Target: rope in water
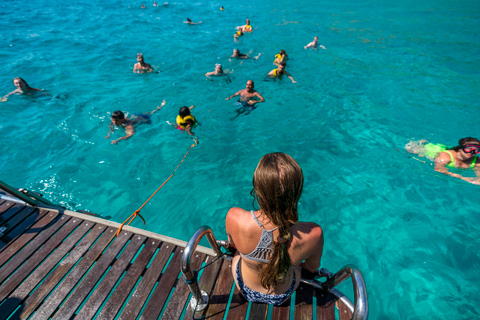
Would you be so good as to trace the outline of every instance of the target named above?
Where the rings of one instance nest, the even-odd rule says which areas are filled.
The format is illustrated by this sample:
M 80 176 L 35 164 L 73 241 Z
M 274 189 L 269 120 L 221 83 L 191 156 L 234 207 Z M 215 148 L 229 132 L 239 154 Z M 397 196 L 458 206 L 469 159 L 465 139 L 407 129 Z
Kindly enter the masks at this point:
M 196 146 L 197 144 L 196 140 L 194 140 L 194 144 L 192 144 L 186 153 L 183 158 L 174 170 L 173 172 L 165 181 L 150 197 L 147 201 L 128 218 L 123 222 L 117 231 L 116 236 L 118 236 L 122 229 L 125 224 L 128 226 L 133 221 L 136 216 L 138 216 L 142 219 L 144 224 L 146 224 L 145 220 L 139 213 L 142 209 L 153 197 L 166 183 L 174 175 L 176 171 L 183 162 L 192 148 Z

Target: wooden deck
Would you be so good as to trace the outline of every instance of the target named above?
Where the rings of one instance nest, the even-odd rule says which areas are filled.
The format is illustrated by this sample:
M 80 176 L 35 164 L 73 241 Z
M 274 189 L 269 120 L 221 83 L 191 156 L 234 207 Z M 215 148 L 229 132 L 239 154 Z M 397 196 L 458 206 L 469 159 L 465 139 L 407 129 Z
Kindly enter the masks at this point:
M 116 238 L 117 223 L 67 211 L 61 212 L 21 205 L 14 202 L 0 200 L 0 229 L 3 233 L 0 237 L 0 320 L 9 319 L 192 319 L 192 311 L 186 306 L 190 296 L 188 288 L 181 278 L 180 261 L 185 244 L 187 243 L 127 226 Z M 206 313 L 206 319 L 223 319 L 226 313 L 228 319 L 247 319 L 248 304 L 236 289 L 232 292 L 233 283 L 230 260 L 219 260 L 202 270 L 199 280 L 200 288 L 210 294 L 210 304 Z M 291 298 L 283 306 L 277 307 L 252 303 L 248 319 L 265 319 L 269 312 L 272 319 L 288 319 L 291 311 L 296 319 L 318 319 L 335 319 L 335 302 L 332 295 L 317 291 L 304 284 L 295 293 L 294 310 L 290 310 Z M 213 260 L 213 251 L 200 246 L 192 260 L 192 269 L 196 270 Z M 351 315 L 342 304 L 339 308 L 340 319 L 350 319 Z M 230 300 L 229 312 L 225 309 Z

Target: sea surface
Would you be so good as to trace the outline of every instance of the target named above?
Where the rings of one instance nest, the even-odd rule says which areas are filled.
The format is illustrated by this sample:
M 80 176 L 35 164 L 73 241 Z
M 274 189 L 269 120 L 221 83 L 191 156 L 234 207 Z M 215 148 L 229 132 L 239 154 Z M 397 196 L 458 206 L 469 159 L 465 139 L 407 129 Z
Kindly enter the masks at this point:
M 230 207 L 252 208 L 252 176 L 258 162 L 265 153 L 281 151 L 294 156 L 304 171 L 305 183 L 300 205 L 300 219 L 320 223 L 326 236 L 322 266 L 336 273 L 345 264 L 355 264 L 363 273 L 369 297 L 369 319 L 480 319 L 480 187 L 434 171 L 431 161 L 414 157 L 403 149 L 409 141 L 422 139 L 454 146 L 461 137 L 479 137 L 480 91 L 480 1 L 474 0 L 275 1 L 271 0 L 252 2 L 182 1 L 156 8 L 149 2 L 119 1 L 12 0 L 0 2 L 0 96 L 15 90 L 12 79 L 21 76 L 33 87 L 47 90 L 41 94 L 12 96 L 0 104 L 0 142 L 0 181 L 44 194 L 46 198 L 71 210 L 87 210 L 123 223 L 171 174 L 192 144 L 191 137 L 165 123 L 174 121 L 180 107 L 195 105 L 193 113 L 200 123 L 193 131 L 199 139 L 171 179 L 141 211 L 147 222 L 145 227 L 138 218 L 131 225 L 187 241 L 199 226 L 210 225 L 218 239 L 226 239 L 223 221 Z M 106 138 L 111 113 L 116 110 L 132 113 L 153 111 L 165 98 L 166 106 L 152 117 L 152 123 L 139 126 L 133 137 L 116 145 Z M 247 79 L 254 79 L 256 88 L 267 100 L 249 114 L 236 117 L 235 100 L 224 100 L 245 86 Z M 265 81 L 265 75 L 273 69 L 274 56 L 283 48 L 289 55 L 287 70 L 297 80 Z M 230 71 L 231 84 L 223 79 L 206 80 L 204 74 L 213 70 L 217 62 Z M 140 52 L 158 73 L 136 74 L 131 71 Z M 235 26 L 243 25 L 248 17 L 255 30 L 234 43 Z M 228 61 L 234 48 L 253 55 L 263 53 L 258 60 Z M 316 36 L 327 49 L 315 51 L 302 48 Z M 352 297 L 350 281 L 340 288 Z M 124 131 L 116 129 L 112 139 L 120 138 Z M 188 17 L 201 25 L 182 24 Z M 474 172 L 460 171 L 463 176 L 474 176 Z

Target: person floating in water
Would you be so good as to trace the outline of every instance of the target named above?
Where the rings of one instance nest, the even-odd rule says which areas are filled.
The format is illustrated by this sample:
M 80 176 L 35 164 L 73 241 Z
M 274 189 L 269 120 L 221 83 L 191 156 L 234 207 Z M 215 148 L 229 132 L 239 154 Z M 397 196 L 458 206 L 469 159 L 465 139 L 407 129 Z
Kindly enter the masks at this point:
M 252 25 L 251 27 L 250 20 L 248 19 L 246 19 L 246 24 L 241 26 L 236 27 L 237 30 L 241 30 L 243 33 L 248 32 L 252 32 L 253 30 Z
M 187 131 L 188 134 L 194 137 L 194 141 L 198 144 L 198 138 L 194 136 L 194 132 L 192 132 L 192 129 L 196 126 L 197 122 L 197 121 L 193 115 L 192 116 L 191 111 L 195 106 L 193 105 L 189 107 L 184 106 L 179 109 L 179 114 L 176 119 L 176 124 L 166 121 L 168 124 L 173 126 L 177 129 L 183 131 Z
M 231 80 L 228 75 L 228 72 L 224 72 L 222 66 L 222 65 L 217 63 L 216 65 L 215 63 L 215 71 L 206 73 L 205 76 L 207 76 L 211 81 L 210 76 L 226 76 L 225 80 L 227 83 L 231 83 Z
M 252 58 L 250 57 L 249 56 L 250 52 L 249 54 L 244 54 L 240 53 L 239 49 L 233 49 L 233 55 L 231 56 L 229 61 L 231 61 L 231 58 L 242 59 L 251 59 L 256 60 L 264 53 L 260 53 L 256 56 Z
M 435 165 L 434 170 L 453 177 L 475 184 L 480 185 L 480 163 L 477 154 L 480 154 L 480 140 L 470 137 L 465 137 L 467 138 L 460 139 L 457 146 L 450 148 L 442 144 L 427 143 L 427 140 L 421 140 L 417 142 L 413 141 L 407 144 L 404 148 L 409 152 L 433 160 Z M 449 171 L 447 168 L 474 169 L 476 174 L 477 178 L 466 177 Z
M 279 66 L 280 66 L 281 63 L 284 62 L 286 63 L 287 58 L 288 60 L 288 54 L 284 51 L 286 50 L 281 50 L 279 54 L 275 55 L 275 59 L 273 63 L 274 65 Z
M 151 112 L 135 114 L 131 119 L 125 116 L 122 111 L 117 111 L 113 112 L 111 118 L 111 122 L 109 125 L 109 131 L 105 139 L 108 139 L 114 131 L 116 126 L 125 129 L 126 135 L 116 140 L 112 140 L 111 144 L 117 144 L 121 140 L 125 140 L 129 138 L 135 134 L 135 125 L 138 124 L 145 123 L 150 124 L 151 122 L 150 116 L 161 109 L 167 101 L 163 100 L 162 104 L 155 109 Z
M 144 4 L 141 4 L 141 8 L 144 9 L 146 8 Z
M 224 11 L 225 10 L 223 6 L 221 6 L 220 9 L 222 11 Z
M 43 90 L 31 87 L 27 84 L 25 80 L 19 77 L 13 78 L 13 82 L 17 89 L 9 93 L 2 98 L 1 101 L 7 101 L 7 99 L 10 95 L 17 94 L 27 94 L 31 93 L 35 91 L 43 91 Z
M 144 63 L 144 58 L 142 53 L 137 53 L 137 61 L 138 61 L 134 66 L 133 72 L 136 73 L 148 73 L 153 71 L 153 69 L 151 65 L 145 62 Z
M 279 64 L 278 68 L 271 71 L 267 74 L 267 77 L 274 79 L 280 79 L 285 75 L 293 82 L 291 83 L 296 83 L 296 82 L 292 76 L 285 70 L 286 63 L 284 62 L 283 62 Z
M 192 22 L 192 21 L 189 17 L 186 19 L 188 20 L 183 22 L 187 24 L 194 25 L 200 24 L 203 22 L 201 21 L 197 23 Z
M 305 46 L 304 47 L 305 49 L 309 48 L 313 48 L 316 51 L 318 47 L 323 48 L 321 49 L 326 49 L 326 47 L 322 45 L 318 44 L 318 38 L 319 37 L 315 36 L 312 42 L 311 42 Z
M 236 42 L 237 42 L 239 37 L 243 36 L 243 34 L 244 34 L 242 29 L 238 29 L 240 30 L 237 30 L 233 36 L 235 41 Z
M 156 7 L 158 7 L 158 4 L 155 0 L 153 6 Z
M 234 97 L 240 95 L 239 100 L 235 103 L 237 115 L 230 120 L 232 120 L 242 114 L 248 115 L 252 111 L 256 108 L 256 104 L 259 103 L 265 102 L 265 100 L 262 96 L 258 91 L 254 90 L 254 83 L 252 80 L 248 80 L 246 84 L 246 89 L 242 89 L 233 95 L 225 99 L 226 100 L 232 99 Z

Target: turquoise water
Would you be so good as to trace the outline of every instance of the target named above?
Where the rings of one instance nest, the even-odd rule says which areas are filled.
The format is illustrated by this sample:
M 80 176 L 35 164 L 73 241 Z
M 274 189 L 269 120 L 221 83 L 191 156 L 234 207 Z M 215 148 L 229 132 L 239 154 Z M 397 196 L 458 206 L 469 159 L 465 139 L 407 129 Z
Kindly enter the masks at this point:
M 292 155 L 304 169 L 305 184 L 300 206 L 301 219 L 319 222 L 325 233 L 325 251 L 321 264 L 334 272 L 349 262 L 362 270 L 368 287 L 370 319 L 478 319 L 480 219 L 479 187 L 435 172 L 430 162 L 418 162 L 402 150 L 407 141 L 423 139 L 453 145 L 464 136 L 478 136 L 480 67 L 479 60 L 480 1 L 311 1 L 264 1 L 260 3 L 170 2 L 169 8 L 140 7 L 140 3 L 115 1 L 39 1 L 35 3 L 13 1 L 2 3 L 0 11 L 0 95 L 14 90 L 12 79 L 20 75 L 33 87 L 47 89 L 51 95 L 14 96 L 1 103 L 1 181 L 42 193 L 50 200 L 74 210 L 86 210 L 112 216 L 112 220 L 122 222 L 149 197 L 174 170 L 192 143 L 189 137 L 164 123 L 174 120 L 180 106 L 195 104 L 194 114 L 202 124 L 194 130 L 201 142 L 193 148 L 175 175 L 142 211 L 148 225 L 135 221 L 132 225 L 185 240 L 201 225 L 210 224 L 218 238 L 224 238 L 224 219 L 229 207 L 251 208 L 251 177 L 258 161 L 267 152 L 281 151 Z M 168 104 L 152 117 L 152 125 L 140 125 L 135 136 L 114 146 L 106 138 L 110 114 L 117 109 L 131 113 L 152 111 L 165 98 Z M 249 115 L 230 120 L 235 114 L 233 102 L 224 99 L 244 87 L 247 79 L 253 79 L 266 101 Z M 297 81 L 263 82 L 264 75 L 273 69 L 273 56 L 284 48 L 291 57 L 287 69 Z M 213 70 L 216 62 L 234 71 L 230 85 L 222 80 L 206 81 L 203 74 Z M 143 52 L 145 60 L 162 73 L 141 75 L 131 72 L 138 52 Z M 243 52 L 264 53 L 257 61 L 227 61 L 234 47 Z M 234 27 L 242 24 L 249 17 L 256 30 L 233 43 Z M 317 35 L 328 50 L 308 51 L 302 48 Z M 181 23 L 188 17 L 203 24 L 192 26 Z M 117 129 L 113 138 L 122 135 Z

